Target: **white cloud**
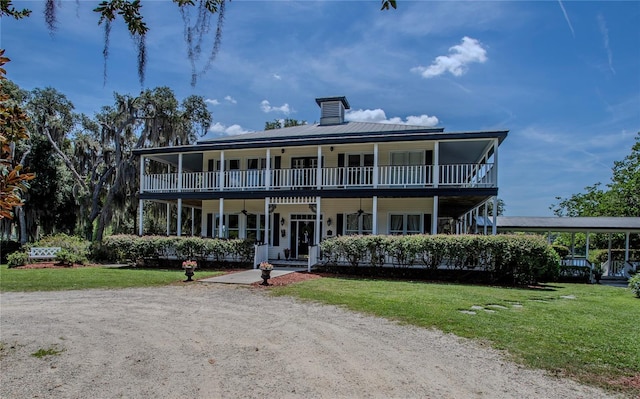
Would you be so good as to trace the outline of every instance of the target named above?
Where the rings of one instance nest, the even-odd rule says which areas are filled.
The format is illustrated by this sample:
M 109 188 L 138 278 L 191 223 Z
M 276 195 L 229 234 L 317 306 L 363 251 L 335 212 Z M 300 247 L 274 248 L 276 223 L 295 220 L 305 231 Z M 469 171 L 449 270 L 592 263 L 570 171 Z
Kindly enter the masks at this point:
M 381 109 L 367 110 L 359 110 L 348 111 L 345 115 L 345 119 L 349 121 L 360 122 L 368 122 L 407 125 L 423 126 L 430 127 L 436 126 L 439 122 L 438 118 L 434 116 L 429 116 L 425 114 L 418 116 L 408 116 L 404 121 L 399 117 L 395 117 L 387 119 L 385 112 Z
M 558 0 L 559 5 L 563 13 L 565 19 L 571 31 L 573 37 L 575 38 L 575 32 L 568 15 L 564 6 L 561 0 Z
M 214 105 L 218 105 L 221 103 L 216 99 L 205 99 L 205 103 L 207 103 L 216 106 Z
M 286 103 L 279 107 L 277 107 L 271 106 L 269 101 L 264 99 L 261 103 L 261 107 L 262 111 L 266 113 L 273 112 L 281 112 L 285 114 L 286 115 L 290 114 L 291 110 L 288 104 Z
M 237 101 L 233 98 L 231 96 L 227 95 L 224 99 L 229 102 L 233 104 L 237 104 Z
M 467 65 L 474 62 L 483 63 L 487 61 L 486 51 L 478 40 L 464 36 L 460 45 L 455 45 L 449 49 L 450 55 L 446 56 L 438 56 L 429 67 L 418 66 L 411 69 L 410 71 L 420 73 L 425 78 L 429 78 L 441 75 L 447 72 L 449 72 L 455 76 L 460 76 L 465 73 L 467 69 Z
M 613 58 L 612 51 L 609 44 L 609 36 L 608 31 L 604 17 L 601 13 L 597 15 L 599 28 L 603 38 L 604 47 L 607 53 L 608 59 L 608 64 L 611 72 L 615 75 L 615 71 L 613 67 Z
M 251 132 L 250 130 L 246 130 L 239 125 L 237 123 L 227 127 L 226 125 L 217 122 L 209 128 L 209 132 L 216 133 L 224 135 L 237 135 Z
M 282 80 L 282 78 L 279 74 L 275 73 L 271 75 L 273 76 L 272 77 L 277 80 Z

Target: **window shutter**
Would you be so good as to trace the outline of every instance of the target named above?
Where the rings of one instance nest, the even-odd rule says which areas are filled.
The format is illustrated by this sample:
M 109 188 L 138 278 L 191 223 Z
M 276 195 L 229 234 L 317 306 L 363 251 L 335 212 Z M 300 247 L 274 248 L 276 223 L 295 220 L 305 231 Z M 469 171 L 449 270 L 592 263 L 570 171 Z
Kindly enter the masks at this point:
M 206 223 L 207 223 L 206 230 L 206 237 L 213 237 L 213 215 L 212 213 L 208 213 Z
M 336 216 L 336 236 L 339 236 L 344 234 L 344 214 L 340 213 L 339 212 Z
M 426 234 L 431 234 L 432 215 L 430 214 L 424 214 L 423 217 L 423 232 Z
M 279 219 L 280 221 L 280 214 L 278 213 L 273 213 L 272 234 L 272 245 L 275 246 L 279 246 L 280 234 L 280 229 L 284 227 L 285 226 L 280 226 Z

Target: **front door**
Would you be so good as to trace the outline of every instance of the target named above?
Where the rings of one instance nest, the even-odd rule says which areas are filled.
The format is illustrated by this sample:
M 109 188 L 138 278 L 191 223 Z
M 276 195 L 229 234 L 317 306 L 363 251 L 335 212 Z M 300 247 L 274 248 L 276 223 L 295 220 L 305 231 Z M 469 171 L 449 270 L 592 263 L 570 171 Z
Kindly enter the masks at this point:
M 291 222 L 291 240 L 292 258 L 300 258 L 309 255 L 309 245 L 314 244 L 315 225 L 315 221 L 309 220 L 295 220 Z

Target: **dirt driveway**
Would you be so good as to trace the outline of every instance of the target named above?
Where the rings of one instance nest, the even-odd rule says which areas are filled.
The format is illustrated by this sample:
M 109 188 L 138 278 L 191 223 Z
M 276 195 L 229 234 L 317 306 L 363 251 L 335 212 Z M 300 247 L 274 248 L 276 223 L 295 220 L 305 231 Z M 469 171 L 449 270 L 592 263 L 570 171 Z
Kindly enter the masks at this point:
M 145 289 L 97 290 L 0 294 L 0 398 L 13 398 L 326 398 L 603 398 L 608 396 L 601 391 L 520 367 L 508 361 L 498 352 L 478 344 L 436 331 L 400 325 L 382 319 L 361 315 L 335 307 L 301 302 L 291 298 L 275 298 L 256 288 L 196 284 Z M 39 358 L 30 355 L 40 349 L 62 352 Z

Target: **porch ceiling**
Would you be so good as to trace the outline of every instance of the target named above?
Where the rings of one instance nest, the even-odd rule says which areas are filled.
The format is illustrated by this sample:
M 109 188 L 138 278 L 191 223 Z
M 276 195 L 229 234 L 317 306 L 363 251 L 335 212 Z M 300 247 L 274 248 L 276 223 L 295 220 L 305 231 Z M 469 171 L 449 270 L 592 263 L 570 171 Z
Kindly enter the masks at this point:
M 448 217 L 457 218 L 462 216 L 490 198 L 490 196 L 483 196 L 443 197 L 439 197 L 438 213 L 440 217 Z
M 439 160 L 440 165 L 441 164 L 476 163 L 480 161 L 486 149 L 492 142 L 488 140 L 479 140 L 475 141 L 466 141 L 444 142 L 439 144 L 440 149 Z

